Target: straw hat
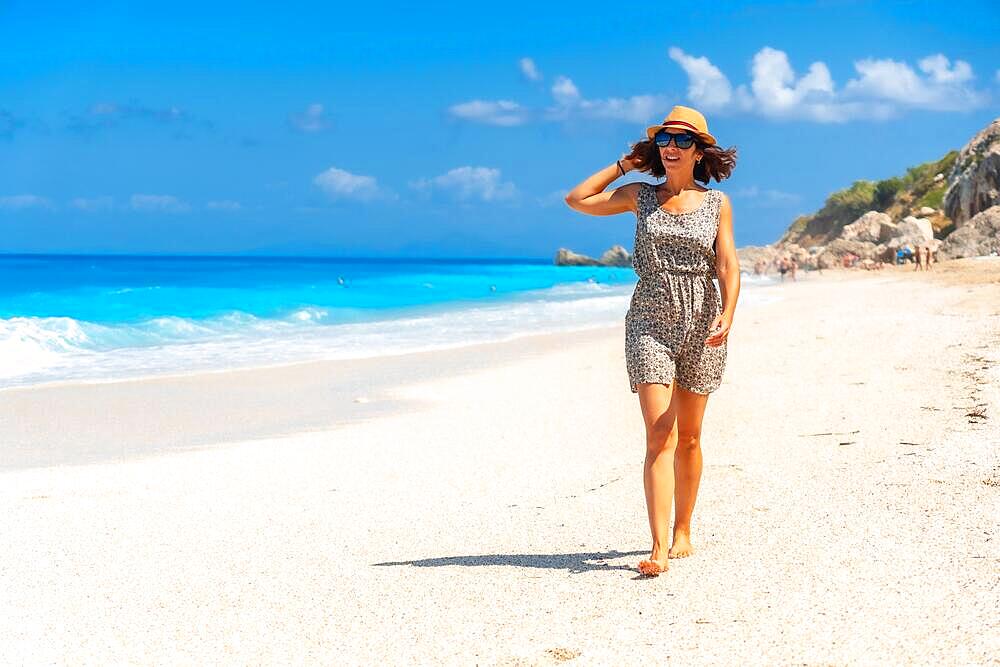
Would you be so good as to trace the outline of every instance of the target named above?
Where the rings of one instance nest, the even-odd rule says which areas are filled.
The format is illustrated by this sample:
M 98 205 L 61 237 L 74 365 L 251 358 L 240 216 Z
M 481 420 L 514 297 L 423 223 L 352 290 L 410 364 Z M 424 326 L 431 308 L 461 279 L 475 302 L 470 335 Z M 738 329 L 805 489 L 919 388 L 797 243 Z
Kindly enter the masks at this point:
M 707 123 L 703 115 L 695 109 L 680 105 L 675 105 L 669 114 L 661 124 L 647 128 L 647 137 L 652 140 L 657 132 L 664 129 L 679 130 L 686 130 L 697 135 L 703 144 L 712 145 L 717 143 L 715 137 L 709 133 Z

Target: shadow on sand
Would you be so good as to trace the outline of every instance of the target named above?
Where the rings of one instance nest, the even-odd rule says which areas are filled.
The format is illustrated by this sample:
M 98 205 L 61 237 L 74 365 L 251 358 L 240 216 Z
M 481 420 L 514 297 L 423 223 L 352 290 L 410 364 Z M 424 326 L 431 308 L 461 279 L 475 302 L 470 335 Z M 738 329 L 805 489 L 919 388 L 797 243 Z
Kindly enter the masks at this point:
M 636 571 L 635 565 L 610 565 L 605 561 L 623 557 L 648 556 L 648 550 L 625 552 L 613 550 L 606 552 L 556 554 L 496 554 L 472 556 L 459 556 L 423 559 L 419 560 L 375 563 L 374 566 L 401 566 L 408 565 L 418 567 L 463 566 L 473 567 L 482 566 L 506 566 L 551 569 L 564 569 L 571 573 L 581 573 L 591 571 L 602 571 L 617 570 Z

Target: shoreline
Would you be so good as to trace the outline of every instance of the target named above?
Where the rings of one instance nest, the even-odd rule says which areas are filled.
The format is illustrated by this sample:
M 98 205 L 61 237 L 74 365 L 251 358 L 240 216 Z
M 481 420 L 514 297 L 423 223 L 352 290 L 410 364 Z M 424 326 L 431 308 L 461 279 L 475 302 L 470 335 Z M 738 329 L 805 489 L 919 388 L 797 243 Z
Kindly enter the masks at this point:
M 99 378 L 76 378 L 45 380 L 36 381 L 29 384 L 18 384 L 7 386 L 0 386 L 0 397 L 5 392 L 12 392 L 63 387 L 114 384 L 129 382 L 141 382 L 188 378 L 207 375 L 276 369 L 299 365 L 351 362 L 372 359 L 390 359 L 407 355 L 442 353 L 462 348 L 481 345 L 496 345 L 508 343 L 520 339 L 541 336 L 553 336 L 572 335 L 581 331 L 614 328 L 617 324 L 608 323 L 604 325 L 594 325 L 562 331 L 553 331 L 542 333 L 520 332 L 502 340 L 494 340 L 471 343 L 453 343 L 427 350 L 411 350 L 389 354 L 375 354 L 364 357 L 353 357 L 338 359 L 306 359 L 220 368 L 207 368 L 156 373 L 123 377 Z M 777 288 L 782 284 L 777 281 L 773 284 L 754 286 L 753 290 L 765 290 Z M 827 277 L 831 272 L 827 270 L 827 275 L 811 272 L 821 279 Z M 624 309 L 620 315 L 624 318 Z
M 349 359 L 299 361 L 269 365 L 95 381 L 64 380 L 0 389 L 0 415 L 19 415 L 19 420 L 0 420 L 0 441 L 7 444 L 0 454 L 0 472 L 27 468 L 123 461 L 218 444 L 326 430 L 420 409 L 429 402 L 404 391 L 407 386 L 454 376 L 471 374 L 589 344 L 623 345 L 623 323 L 568 331 L 518 335 L 510 339 L 413 352 Z M 904 272 L 905 266 L 881 273 L 842 269 L 808 273 L 808 278 L 752 288 L 779 295 L 736 312 L 738 316 L 778 302 L 799 285 L 881 279 Z M 200 405 L 213 404 L 212 423 L 205 423 L 196 416 Z M 60 405 L 63 409 L 54 415 L 47 407 Z
M 389 354 L 375 354 L 363 357 L 352 357 L 340 359 L 307 359 L 221 368 L 208 368 L 134 376 L 109 378 L 81 378 L 45 380 L 29 384 L 0 387 L 0 397 L 5 392 L 26 391 L 55 388 L 173 380 L 231 373 L 239 373 L 274 370 L 290 367 L 317 364 L 335 364 L 389 359 L 420 354 L 442 354 L 455 350 L 478 346 L 501 345 L 525 338 L 548 336 L 572 335 L 581 332 L 613 328 L 613 323 L 563 331 L 539 333 L 528 332 L 516 334 L 506 339 L 471 343 L 459 343 L 423 350 L 412 350 Z
M 298 339 L 285 336 L 239 339 L 230 343 L 232 348 L 271 346 L 270 355 L 257 352 L 251 357 L 238 354 L 229 356 L 216 350 L 203 350 L 203 354 L 218 357 L 212 362 L 196 356 L 174 355 L 186 349 L 198 349 L 213 343 L 210 337 L 186 342 L 174 341 L 152 346 L 134 346 L 94 352 L 97 356 L 124 356 L 130 362 L 119 365 L 82 369 L 71 364 L 67 366 L 54 365 L 55 371 L 43 367 L 29 373 L 0 377 L 0 392 L 33 388 L 177 378 L 232 371 L 282 367 L 306 363 L 388 357 L 421 352 L 445 351 L 476 344 L 500 343 L 537 334 L 536 328 L 556 336 L 574 331 L 614 326 L 624 313 L 633 283 L 606 283 L 600 286 L 612 293 L 592 293 L 569 299 L 552 299 L 545 307 L 554 314 L 547 321 L 537 322 L 521 309 L 539 305 L 525 296 L 552 289 L 584 287 L 584 282 L 572 282 L 541 289 L 522 290 L 506 301 L 457 299 L 453 301 L 422 305 L 417 311 L 390 307 L 373 320 L 330 324 L 297 333 Z M 374 346 L 359 350 L 342 344 L 356 338 L 363 340 L 370 337 Z M 411 330 L 394 344 L 384 339 L 395 330 Z M 516 312 L 523 320 L 495 321 L 505 311 Z M 173 364 L 166 365 L 154 359 L 159 355 L 173 359 Z M 580 308 L 580 321 L 567 321 L 576 308 Z M 595 318 L 593 309 L 599 302 L 603 313 Z M 463 327 L 468 322 L 479 322 L 477 326 Z M 217 339 L 226 339 L 225 333 L 219 333 Z

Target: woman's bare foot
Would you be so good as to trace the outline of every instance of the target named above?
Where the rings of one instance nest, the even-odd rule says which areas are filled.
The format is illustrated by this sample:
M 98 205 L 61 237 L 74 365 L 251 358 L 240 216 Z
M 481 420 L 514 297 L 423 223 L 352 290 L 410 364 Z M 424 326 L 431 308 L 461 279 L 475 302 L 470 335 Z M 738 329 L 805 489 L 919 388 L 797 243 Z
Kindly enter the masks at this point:
M 689 534 L 685 531 L 675 531 L 673 534 L 673 543 L 668 552 L 668 558 L 678 558 L 690 556 L 693 551 L 690 541 Z
M 660 549 L 654 548 L 649 559 L 641 560 L 638 567 L 641 574 L 648 576 L 655 576 L 667 572 L 669 565 L 668 560 L 660 558 Z

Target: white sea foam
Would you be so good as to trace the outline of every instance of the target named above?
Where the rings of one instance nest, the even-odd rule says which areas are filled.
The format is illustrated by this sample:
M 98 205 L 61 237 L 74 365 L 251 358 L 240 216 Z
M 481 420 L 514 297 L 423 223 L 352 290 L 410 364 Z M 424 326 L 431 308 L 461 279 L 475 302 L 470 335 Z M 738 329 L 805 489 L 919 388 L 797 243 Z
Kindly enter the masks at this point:
M 104 381 L 123 378 L 272 365 L 301 361 L 360 358 L 463 346 L 476 343 L 506 340 L 532 334 L 594 328 L 621 324 L 635 284 L 610 285 L 594 282 L 576 282 L 489 299 L 481 299 L 383 311 L 377 315 L 339 312 L 324 307 L 302 306 L 283 318 L 268 319 L 237 311 L 202 320 L 169 316 L 132 323 L 109 324 L 79 321 L 64 317 L 0 319 L 0 388 L 67 380 Z M 777 295 L 749 289 L 741 293 L 741 308 L 775 299 Z

